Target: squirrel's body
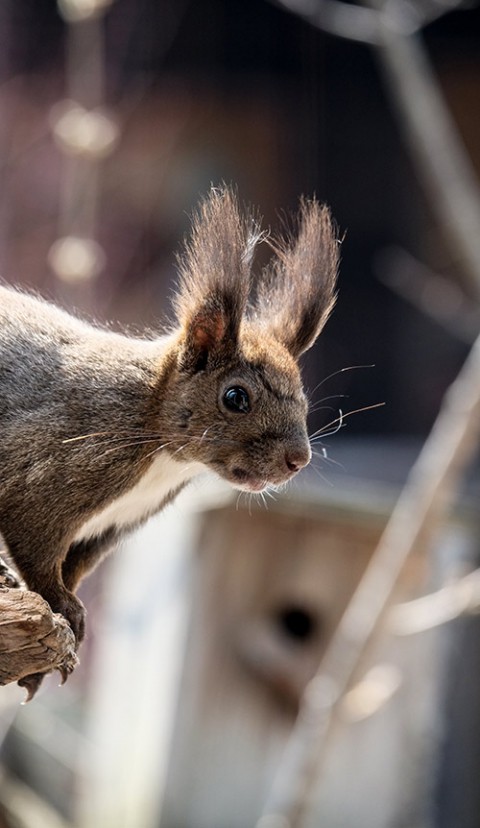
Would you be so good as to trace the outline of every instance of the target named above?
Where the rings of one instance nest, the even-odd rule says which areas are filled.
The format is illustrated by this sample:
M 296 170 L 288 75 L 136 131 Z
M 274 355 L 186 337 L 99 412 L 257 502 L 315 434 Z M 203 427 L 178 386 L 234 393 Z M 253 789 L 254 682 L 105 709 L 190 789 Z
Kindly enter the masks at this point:
M 0 288 L 0 533 L 29 588 L 41 593 L 71 624 L 79 642 L 84 634 L 84 609 L 73 593 L 81 578 L 122 533 L 138 525 L 169 502 L 192 477 L 208 468 L 238 487 L 252 492 L 283 483 L 307 463 L 311 455 L 306 429 L 306 404 L 296 359 L 315 340 L 333 305 L 338 251 L 328 212 L 314 201 L 303 205 L 297 242 L 277 250 L 277 264 L 263 276 L 254 305 L 248 306 L 251 283 L 250 265 L 255 240 L 250 223 L 241 217 L 234 197 L 227 190 L 211 193 L 194 225 L 193 236 L 182 263 L 180 288 L 176 297 L 177 329 L 157 339 L 131 338 L 82 321 L 44 301 L 9 288 Z
M 0 431 L 0 468 L 2 472 L 0 491 L 0 525 L 7 523 L 9 507 L 20 501 L 19 490 L 23 492 L 21 500 L 35 514 L 39 503 L 49 497 L 57 501 L 56 517 L 68 521 L 71 542 L 85 541 L 102 535 L 108 530 L 124 530 L 136 525 L 158 510 L 201 469 L 200 464 L 178 462 L 166 453 L 161 453 L 149 463 L 145 458 L 157 444 L 148 441 L 148 422 L 154 423 L 158 430 L 158 411 L 162 397 L 162 383 L 169 382 L 163 371 L 169 337 L 154 341 L 129 338 L 88 324 L 37 298 L 0 287 Z M 136 438 L 139 432 L 146 434 L 144 446 Z M 75 464 L 75 454 L 80 454 L 82 462 Z M 71 474 L 73 461 L 76 475 Z
M 82 539 L 81 527 L 102 507 L 134 486 L 150 465 L 143 457 L 153 448 L 153 444 L 137 445 L 134 435 L 148 432 L 149 424 L 158 431 L 158 412 L 162 396 L 162 385 L 168 382 L 164 356 L 169 337 L 154 341 L 134 339 L 92 326 L 37 298 L 0 287 L 0 464 L 2 484 L 0 488 L 0 526 L 7 522 L 10 508 L 19 501 L 20 488 L 25 510 L 38 511 L 38 505 L 47 495 L 58 502 L 55 517 L 68 522 L 72 541 Z M 42 515 L 35 514 L 37 526 Z M 48 521 L 51 513 L 42 517 Z

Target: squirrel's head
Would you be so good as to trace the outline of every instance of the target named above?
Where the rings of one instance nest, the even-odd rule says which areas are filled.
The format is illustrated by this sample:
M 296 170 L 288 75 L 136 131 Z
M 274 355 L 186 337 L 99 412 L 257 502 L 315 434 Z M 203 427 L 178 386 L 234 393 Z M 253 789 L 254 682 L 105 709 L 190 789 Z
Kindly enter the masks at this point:
M 241 215 L 233 192 L 225 188 L 211 191 L 194 220 L 192 236 L 180 261 L 181 282 L 175 305 L 179 327 L 176 349 L 175 379 L 165 413 L 174 432 L 178 457 L 201 462 L 240 489 L 256 491 L 285 482 L 309 462 L 311 455 L 306 426 L 307 406 L 297 360 L 313 343 L 325 324 L 335 301 L 335 286 L 339 255 L 338 244 L 328 209 L 314 201 L 302 201 L 296 236 L 286 241 L 272 243 L 275 258 L 259 279 L 253 301 L 251 266 L 255 245 L 263 236 L 256 221 L 249 215 Z

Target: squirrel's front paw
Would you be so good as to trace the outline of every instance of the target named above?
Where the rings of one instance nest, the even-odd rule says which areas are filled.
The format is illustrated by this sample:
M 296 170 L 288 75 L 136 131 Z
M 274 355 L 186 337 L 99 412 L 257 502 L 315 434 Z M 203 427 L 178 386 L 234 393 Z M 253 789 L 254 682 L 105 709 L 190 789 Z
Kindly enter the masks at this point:
M 6 562 L 1 556 L 0 559 L 0 588 L 19 588 L 21 585 L 21 581 L 18 575 L 14 571 Z
M 86 611 L 84 606 L 80 600 L 72 593 L 66 591 L 55 600 L 49 602 L 53 611 L 62 614 L 69 624 L 75 636 L 77 649 L 85 635 L 85 625 Z

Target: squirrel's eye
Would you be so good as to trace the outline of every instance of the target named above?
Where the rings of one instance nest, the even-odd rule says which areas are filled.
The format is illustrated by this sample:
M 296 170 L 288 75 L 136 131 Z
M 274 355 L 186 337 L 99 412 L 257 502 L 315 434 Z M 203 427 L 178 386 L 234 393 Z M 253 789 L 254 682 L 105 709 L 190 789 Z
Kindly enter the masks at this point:
M 248 394 L 242 387 L 236 386 L 227 389 L 223 396 L 223 404 L 230 410 L 237 413 L 248 413 L 250 410 L 250 403 Z

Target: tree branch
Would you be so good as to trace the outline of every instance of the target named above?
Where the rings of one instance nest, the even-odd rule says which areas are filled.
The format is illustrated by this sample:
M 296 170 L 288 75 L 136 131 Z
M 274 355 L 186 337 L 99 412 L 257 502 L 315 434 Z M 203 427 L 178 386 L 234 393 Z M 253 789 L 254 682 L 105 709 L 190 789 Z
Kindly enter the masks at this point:
M 73 632 L 63 616 L 52 612 L 47 602 L 38 594 L 27 590 L 22 586 L 12 571 L 0 561 L 0 686 L 16 681 L 27 690 L 27 701 L 32 698 L 44 675 L 59 669 L 63 682 L 73 670 L 78 662 L 75 650 L 75 641 Z

